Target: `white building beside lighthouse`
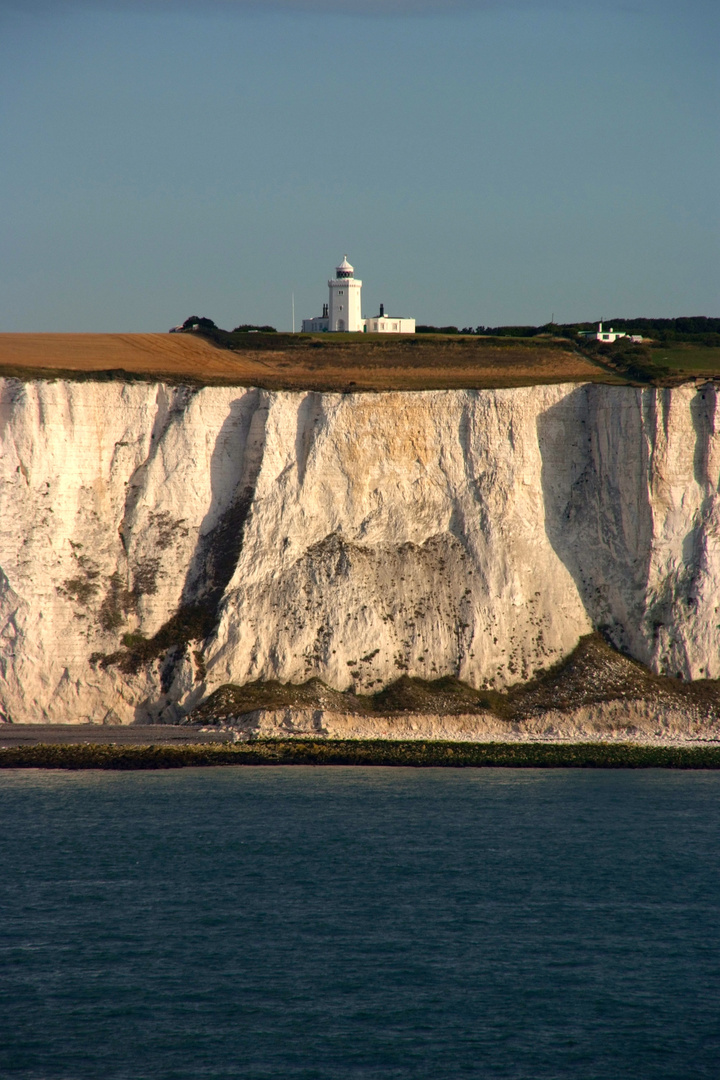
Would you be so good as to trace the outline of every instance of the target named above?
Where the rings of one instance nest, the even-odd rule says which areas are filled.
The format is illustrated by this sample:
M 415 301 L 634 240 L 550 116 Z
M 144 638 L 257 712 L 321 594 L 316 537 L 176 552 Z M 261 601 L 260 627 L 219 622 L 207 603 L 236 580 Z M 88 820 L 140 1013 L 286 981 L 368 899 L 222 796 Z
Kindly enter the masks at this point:
M 328 280 L 329 294 L 329 303 L 323 306 L 322 316 L 302 320 L 302 332 L 307 333 L 328 331 L 333 332 L 356 332 L 415 333 L 415 319 L 385 317 L 382 305 L 380 316 L 368 319 L 362 318 L 361 307 L 361 297 L 362 281 L 354 277 L 354 269 L 345 255 L 342 262 L 336 268 L 336 277 Z

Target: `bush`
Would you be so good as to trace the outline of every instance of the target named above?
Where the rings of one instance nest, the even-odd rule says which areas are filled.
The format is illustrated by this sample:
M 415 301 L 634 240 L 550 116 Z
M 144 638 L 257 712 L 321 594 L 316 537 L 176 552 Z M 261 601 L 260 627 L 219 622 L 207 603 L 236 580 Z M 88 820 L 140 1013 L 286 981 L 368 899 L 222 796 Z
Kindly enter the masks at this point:
M 210 329 L 217 329 L 216 324 L 211 320 L 205 317 L 192 316 L 185 320 L 182 325 L 182 330 L 191 330 L 197 328 L 205 330 Z
M 460 332 L 457 326 L 450 326 L 438 327 L 427 325 L 416 325 L 416 333 L 437 334 L 457 334 Z
M 232 333 L 247 333 L 251 332 L 270 333 L 278 333 L 275 327 L 268 325 L 242 324 L 233 329 Z

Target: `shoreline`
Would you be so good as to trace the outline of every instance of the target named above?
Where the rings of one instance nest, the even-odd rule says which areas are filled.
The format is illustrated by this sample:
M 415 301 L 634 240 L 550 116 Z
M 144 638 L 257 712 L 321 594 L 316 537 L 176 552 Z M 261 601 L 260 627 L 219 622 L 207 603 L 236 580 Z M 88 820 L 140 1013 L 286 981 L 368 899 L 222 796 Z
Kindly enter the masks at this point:
M 424 740 L 271 738 L 232 742 L 228 739 L 199 742 L 194 731 L 196 741 L 143 743 L 83 742 L 18 744 L 0 748 L 0 770 L 26 768 L 73 770 L 99 769 L 120 771 L 172 769 L 190 767 L 294 765 L 410 767 L 616 768 L 720 769 L 720 742 L 655 743 L 596 741 L 525 741 L 461 742 Z

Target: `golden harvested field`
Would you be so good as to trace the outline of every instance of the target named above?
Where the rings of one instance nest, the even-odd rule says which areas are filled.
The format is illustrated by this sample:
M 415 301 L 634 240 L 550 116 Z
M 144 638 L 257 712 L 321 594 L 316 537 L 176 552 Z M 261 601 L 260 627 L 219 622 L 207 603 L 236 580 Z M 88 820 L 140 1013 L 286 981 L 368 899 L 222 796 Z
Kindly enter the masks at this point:
M 621 382 L 617 375 L 573 351 L 567 342 L 535 339 L 489 339 L 420 335 L 396 338 L 328 335 L 325 339 L 296 335 L 244 335 L 248 340 L 231 351 L 195 334 L 104 334 L 0 333 L 0 375 L 28 378 L 74 378 L 131 376 L 210 385 L 249 385 L 275 389 L 360 390 L 405 390 L 506 387 L 559 382 Z

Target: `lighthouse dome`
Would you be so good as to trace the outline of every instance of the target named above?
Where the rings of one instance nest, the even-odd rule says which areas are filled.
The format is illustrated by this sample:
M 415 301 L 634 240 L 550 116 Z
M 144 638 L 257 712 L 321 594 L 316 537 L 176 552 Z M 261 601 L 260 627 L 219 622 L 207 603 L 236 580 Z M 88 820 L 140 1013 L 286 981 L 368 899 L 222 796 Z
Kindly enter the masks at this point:
M 337 278 L 349 278 L 353 276 L 354 268 L 349 262 L 345 254 L 343 260 L 336 268 L 336 274 Z

